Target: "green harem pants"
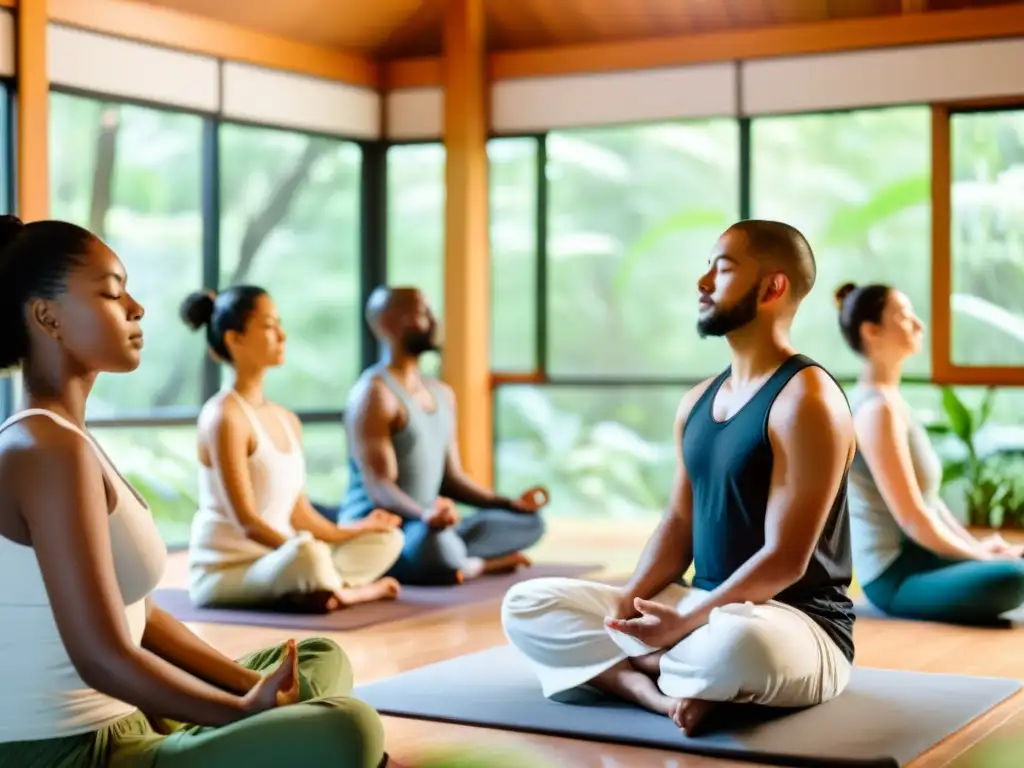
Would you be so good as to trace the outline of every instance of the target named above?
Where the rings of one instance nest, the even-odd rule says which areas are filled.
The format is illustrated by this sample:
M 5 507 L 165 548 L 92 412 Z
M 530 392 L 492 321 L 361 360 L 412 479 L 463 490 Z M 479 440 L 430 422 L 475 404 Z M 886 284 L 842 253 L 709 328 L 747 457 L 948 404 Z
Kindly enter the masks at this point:
M 205 727 L 161 721 L 170 734 L 158 732 L 141 712 L 134 713 L 101 730 L 68 737 L 37 741 L 0 743 L 0 767 L 23 768 L 223 768 L 233 765 L 258 768 L 378 768 L 385 763 L 383 728 L 379 715 L 368 705 L 350 696 L 354 680 L 351 664 L 339 645 L 327 638 L 310 638 L 297 644 L 302 703 L 270 710 L 222 727 Z M 267 671 L 277 666 L 283 655 L 283 646 L 261 650 L 238 661 L 252 670 Z

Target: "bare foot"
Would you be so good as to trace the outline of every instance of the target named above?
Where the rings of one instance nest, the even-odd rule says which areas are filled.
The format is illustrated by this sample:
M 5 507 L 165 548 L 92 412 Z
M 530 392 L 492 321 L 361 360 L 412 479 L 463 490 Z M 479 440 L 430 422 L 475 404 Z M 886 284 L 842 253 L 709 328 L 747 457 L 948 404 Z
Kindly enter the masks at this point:
M 636 704 L 653 712 L 667 715 L 689 737 L 700 735 L 706 716 L 718 703 L 704 700 L 673 698 L 663 694 L 648 671 L 637 667 L 637 662 L 649 668 L 665 652 L 659 652 L 616 664 L 590 681 L 592 685 L 605 692 Z
M 702 734 L 702 728 L 706 723 L 706 716 L 719 704 L 717 702 L 695 699 L 675 699 L 673 705 L 670 709 L 669 716 L 678 727 L 689 737 L 694 737 Z
M 532 565 L 532 561 L 523 553 L 514 553 L 506 556 L 490 559 L 484 561 L 483 573 L 497 574 L 513 572 L 521 567 L 528 567 Z
M 393 600 L 399 595 L 400 585 L 395 579 L 388 577 L 364 586 L 341 589 L 336 595 L 339 602 L 339 607 L 343 608 L 362 603 L 384 600 Z
M 591 684 L 600 690 L 638 705 L 652 712 L 671 715 L 678 701 L 661 692 L 652 678 L 645 673 L 637 669 L 628 661 L 622 661 L 591 680 Z

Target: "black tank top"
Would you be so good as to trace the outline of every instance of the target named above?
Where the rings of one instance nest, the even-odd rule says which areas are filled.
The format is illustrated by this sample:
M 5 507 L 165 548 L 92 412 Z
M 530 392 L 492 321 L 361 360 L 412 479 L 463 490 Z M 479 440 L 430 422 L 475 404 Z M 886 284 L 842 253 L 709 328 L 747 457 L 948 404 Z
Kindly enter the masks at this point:
M 794 375 L 808 366 L 822 367 L 802 354 L 789 358 L 733 417 L 721 423 L 713 418 L 712 403 L 732 368 L 719 375 L 698 400 L 687 419 L 682 440 L 683 457 L 692 486 L 693 506 L 693 549 L 695 573 L 693 587 L 709 591 L 718 587 L 762 548 L 765 542 L 765 521 L 774 454 L 768 436 L 769 412 L 777 396 Z M 805 574 L 795 583 L 774 598 L 803 612 L 823 628 L 852 663 L 854 654 L 853 635 L 854 614 L 848 591 L 852 577 L 852 560 L 846 478 L 845 474 Z

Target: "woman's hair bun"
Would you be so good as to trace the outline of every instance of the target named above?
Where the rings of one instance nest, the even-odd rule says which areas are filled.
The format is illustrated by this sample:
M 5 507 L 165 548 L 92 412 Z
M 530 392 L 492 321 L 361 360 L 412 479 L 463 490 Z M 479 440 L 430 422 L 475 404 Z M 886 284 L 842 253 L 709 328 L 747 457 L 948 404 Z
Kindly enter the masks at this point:
M 845 299 L 857 288 L 856 284 L 849 282 L 838 287 L 834 294 L 835 305 L 837 309 L 842 310 Z
M 20 218 L 12 214 L 0 215 L 0 250 L 4 249 L 12 243 L 17 236 L 21 233 L 25 226 Z
M 181 304 L 179 312 L 183 322 L 193 330 L 197 330 L 202 327 L 209 324 L 213 315 L 216 294 L 211 291 L 197 291 L 188 295 Z

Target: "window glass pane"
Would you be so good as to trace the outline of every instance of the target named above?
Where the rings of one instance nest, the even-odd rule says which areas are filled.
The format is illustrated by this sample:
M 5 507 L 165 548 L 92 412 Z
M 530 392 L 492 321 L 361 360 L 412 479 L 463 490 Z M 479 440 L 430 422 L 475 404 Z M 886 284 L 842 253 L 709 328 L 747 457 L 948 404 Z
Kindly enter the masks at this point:
M 360 305 L 360 186 L 361 150 L 355 143 L 285 131 L 224 124 L 220 130 L 221 164 L 221 287 L 245 283 L 259 284 L 272 294 L 288 335 L 288 361 L 267 377 L 267 396 L 297 410 L 343 409 L 349 388 L 359 372 L 362 312 Z
M 130 376 L 100 376 L 90 399 L 90 417 L 150 413 L 163 407 L 199 404 L 203 343 L 179 320 L 178 309 L 183 297 L 202 283 L 202 224 L 201 205 L 202 119 L 198 116 L 53 93 L 50 102 L 50 179 L 52 216 L 84 226 L 106 241 L 126 265 L 129 292 L 147 309 L 143 324 L 148 340 L 139 370 Z
M 536 367 L 536 359 L 537 175 L 537 140 L 533 138 L 504 138 L 489 141 L 487 145 L 490 171 L 491 206 L 490 215 L 491 278 L 491 365 L 493 370 L 511 372 L 533 371 Z
M 152 425 L 141 427 L 89 428 L 92 434 L 122 474 L 147 502 L 166 542 L 171 546 L 188 545 L 191 521 L 198 506 L 198 471 L 195 426 Z
M 668 501 L 675 465 L 674 418 L 686 386 L 599 386 L 574 387 L 513 385 L 500 387 L 495 394 L 495 474 L 500 491 L 515 496 L 536 483 L 547 485 L 551 493 L 550 515 L 577 516 L 630 519 L 663 513 Z
M 340 418 L 335 422 L 307 423 L 303 425 L 303 443 L 307 468 L 307 494 L 311 500 L 333 507 L 338 505 L 347 489 L 348 479 L 348 445 L 344 427 Z
M 719 371 L 728 360 L 727 347 L 718 340 L 700 340 L 695 330 L 698 306 L 697 280 L 707 267 L 707 258 L 719 234 L 739 217 L 739 147 L 737 122 L 724 119 L 551 132 L 547 142 L 550 195 L 548 217 L 548 278 L 547 303 L 549 338 L 548 369 L 553 376 L 667 377 L 698 378 Z
M 951 328 L 951 359 L 954 364 L 980 366 L 1016 366 L 1024 364 L 1024 110 L 955 114 L 951 118 L 952 207 L 951 256 L 952 263 Z
M 930 111 L 928 106 L 837 113 L 758 118 L 752 124 L 752 212 L 754 217 L 780 220 L 798 227 L 808 239 L 815 253 L 817 265 L 816 287 L 804 301 L 794 323 L 793 340 L 798 349 L 819 361 L 838 377 L 856 375 L 861 361 L 842 343 L 833 296 L 836 288 L 844 282 L 893 284 L 908 295 L 924 323 L 930 322 L 931 237 L 930 232 Z M 907 364 L 907 373 L 927 375 L 930 368 L 927 347 Z
M 387 280 L 390 285 L 418 287 L 425 294 L 439 320 L 443 318 L 444 286 L 445 170 L 445 149 L 440 143 L 394 145 L 387 150 Z M 423 357 L 423 369 L 435 375 L 441 369 L 438 355 L 430 354 Z

